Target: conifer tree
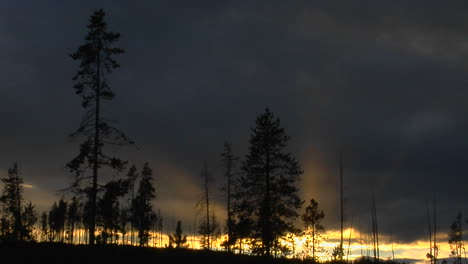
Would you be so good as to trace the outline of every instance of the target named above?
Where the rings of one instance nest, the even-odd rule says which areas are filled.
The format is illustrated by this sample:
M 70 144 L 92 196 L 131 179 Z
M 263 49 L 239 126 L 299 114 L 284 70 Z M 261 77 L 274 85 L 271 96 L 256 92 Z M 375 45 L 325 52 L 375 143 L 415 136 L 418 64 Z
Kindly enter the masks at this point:
M 14 240 L 20 240 L 23 232 L 23 226 L 21 217 L 21 213 L 23 200 L 23 179 L 19 175 L 17 163 L 15 162 L 12 168 L 8 169 L 8 176 L 1 179 L 3 186 L 3 190 L 1 198 L 1 202 L 5 205 L 5 215 L 4 219 L 6 228 L 6 236 Z
M 171 247 L 180 248 L 184 248 L 188 245 L 186 245 L 187 241 L 187 237 L 186 235 L 182 235 L 182 232 L 181 221 L 177 221 L 177 224 L 175 232 L 173 235 L 169 235 L 169 246 Z
M 102 243 L 106 244 L 110 239 L 110 243 L 114 243 L 114 238 L 116 238 L 117 234 L 121 229 L 120 224 L 120 207 L 119 198 L 125 195 L 128 192 L 129 182 L 130 181 L 118 179 L 120 180 L 113 180 L 107 183 L 104 187 L 105 191 L 103 196 L 99 199 L 97 204 L 98 210 L 97 221 L 98 225 L 102 227 L 101 234 Z
M 87 194 L 89 201 L 89 244 L 93 245 L 95 241 L 96 207 L 98 192 L 98 181 L 101 176 L 101 168 L 106 166 L 117 170 L 122 170 L 126 162 L 118 158 L 104 153 L 103 149 L 105 145 L 122 145 L 134 143 L 122 132 L 113 126 L 110 121 L 102 116 L 102 104 L 104 100 L 112 100 L 115 95 L 109 85 L 108 76 L 112 71 L 120 66 L 113 56 L 124 53 L 124 50 L 113 46 L 115 42 L 119 40 L 121 34 L 108 31 L 107 24 L 104 20 L 105 12 L 101 9 L 94 12 L 91 16 L 85 41 L 70 57 L 76 61 L 80 61 L 79 69 L 73 79 L 75 83 L 74 87 L 75 93 L 82 97 L 82 106 L 86 111 L 79 127 L 72 137 L 79 136 L 84 137 L 84 141 L 80 146 L 80 153 L 66 165 L 75 176 L 73 188 Z M 85 172 L 92 170 L 91 175 Z
M 132 202 L 132 219 L 138 231 L 139 243 L 140 247 L 141 246 L 147 245 L 149 240 L 149 231 L 151 230 L 152 224 L 156 215 L 153 210 L 151 202 L 156 197 L 155 190 L 153 183 L 152 173 L 152 169 L 150 168 L 148 163 L 145 163 L 141 173 L 141 178 L 137 194 L 136 195 Z
M 69 204 L 67 211 L 67 227 L 68 237 L 69 243 L 74 243 L 74 239 L 75 227 L 78 220 L 78 208 L 79 206 L 78 199 L 74 196 Z
M 23 192 L 24 192 L 23 185 L 23 180 L 20 174 L 17 163 L 15 162 L 12 167 L 13 168 L 8 169 L 8 176 L 1 178 L 3 185 L 2 195 L 0 197 L 0 201 L 3 205 L 3 215 L 1 221 L 1 232 L 3 237 L 7 239 L 19 241 L 20 240 L 32 240 L 32 233 L 34 224 L 37 222 L 37 214 L 34 207 L 30 201 L 25 207 L 24 203 Z
M 249 140 L 250 145 L 248 153 L 242 163 L 241 169 L 243 174 L 240 179 L 240 186 L 239 191 L 236 195 L 236 205 L 242 208 L 244 216 L 248 217 L 252 223 L 252 238 L 261 244 L 256 253 L 270 256 L 274 241 L 283 236 L 288 232 L 295 232 L 293 221 L 298 215 L 297 211 L 303 203 L 298 194 L 297 182 L 303 172 L 297 160 L 290 155 L 285 149 L 290 138 L 280 126 L 280 120 L 267 108 L 264 113 L 257 117 L 255 126 Z
M 325 216 L 323 210 L 319 209 L 318 204 L 314 199 L 311 199 L 309 205 L 305 208 L 305 212 L 301 215 L 305 229 L 304 234 L 312 239 L 312 243 L 311 247 L 312 251 L 312 259 L 316 262 L 316 255 L 315 257 L 317 241 L 320 236 L 320 232 L 324 231 L 324 227 L 322 226 L 321 222 Z M 308 243 L 308 240 L 305 242 Z
M 22 215 L 23 221 L 24 235 L 23 239 L 27 241 L 35 241 L 33 234 L 35 226 L 38 220 L 38 215 L 35 206 L 30 202 L 28 202 L 24 208 L 23 211 Z
M 48 240 L 48 228 L 47 213 L 45 212 L 44 211 L 41 215 L 41 223 L 40 221 L 41 228 L 41 232 L 42 242 L 44 242 Z

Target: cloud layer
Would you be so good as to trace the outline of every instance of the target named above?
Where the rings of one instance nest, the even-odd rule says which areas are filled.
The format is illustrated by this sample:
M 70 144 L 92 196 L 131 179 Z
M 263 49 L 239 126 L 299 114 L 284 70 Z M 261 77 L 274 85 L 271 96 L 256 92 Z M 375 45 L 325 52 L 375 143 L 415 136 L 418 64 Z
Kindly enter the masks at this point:
M 139 164 L 149 160 L 158 172 L 159 198 L 154 204 L 189 222 L 198 194 L 199 174 L 203 160 L 207 160 L 215 176 L 220 174 L 219 154 L 225 139 L 231 140 L 238 155 L 245 154 L 249 130 L 258 114 L 267 106 L 278 115 L 292 140 L 289 150 L 301 161 L 305 172 L 301 185 L 304 200 L 316 198 L 326 211 L 328 229 L 338 228 L 338 153 L 343 150 L 347 224 L 359 220 L 365 230 L 370 218 L 370 196 L 375 192 L 382 233 L 393 232 L 397 240 L 414 241 L 425 236 L 425 201 L 437 196 L 440 228 L 444 230 L 466 202 L 468 141 L 467 72 L 468 39 L 465 1 L 410 1 L 294 1 L 200 1 L 195 2 L 145 1 L 137 4 L 123 1 L 81 1 L 76 3 L 8 1 L 0 5 L 0 46 L 3 55 L 0 64 L 0 117 L 3 124 L 0 133 L 0 167 L 7 168 L 14 161 L 18 161 L 28 184 L 34 185 L 41 199 L 53 199 L 56 191 L 66 186 L 71 179 L 63 165 L 78 151 L 78 142 L 71 142 L 66 136 L 77 127 L 81 115 L 80 100 L 73 94 L 71 77 L 78 67 L 68 56 L 82 41 L 89 14 L 96 8 L 105 7 L 111 29 L 122 33 L 121 46 L 128 52 L 119 59 L 123 67 L 112 76 L 112 85 L 118 97 L 105 108 L 108 116 L 119 121 L 119 126 L 137 142 L 139 149 L 124 149 L 118 151 Z M 216 194 L 221 207 L 222 194 Z

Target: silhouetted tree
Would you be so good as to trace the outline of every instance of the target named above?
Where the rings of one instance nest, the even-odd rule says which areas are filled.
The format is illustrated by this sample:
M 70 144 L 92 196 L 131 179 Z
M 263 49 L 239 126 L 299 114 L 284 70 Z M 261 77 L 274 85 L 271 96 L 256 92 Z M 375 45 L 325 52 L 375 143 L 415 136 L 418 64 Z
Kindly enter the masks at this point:
M 38 220 L 38 215 L 34 205 L 30 202 L 28 202 L 24 208 L 22 215 L 23 221 L 24 234 L 24 238 L 23 239 L 27 241 L 33 241 L 35 240 L 33 234 L 34 228 Z
M 74 243 L 74 235 L 76 223 L 78 222 L 78 211 L 79 203 L 77 198 L 73 197 L 68 207 L 67 214 L 67 230 L 69 243 Z
M 199 234 L 201 235 L 202 245 L 205 249 L 211 249 L 211 238 L 213 230 L 213 225 L 209 223 L 211 222 L 210 215 L 210 190 L 209 186 L 211 179 L 210 174 L 208 170 L 208 166 L 206 161 L 204 161 L 202 169 L 201 176 L 203 179 L 203 192 L 202 199 L 197 203 L 197 207 L 199 207 L 205 214 L 204 218 L 199 227 Z
M 112 100 L 115 94 L 110 88 L 107 77 L 112 71 L 120 66 L 113 57 L 125 51 L 112 45 L 119 40 L 121 34 L 108 31 L 107 25 L 104 20 L 105 12 L 101 9 L 94 12 L 91 16 L 85 41 L 71 56 L 72 59 L 80 62 L 79 70 L 73 78 L 75 82 L 74 89 L 77 94 L 82 97 L 82 107 L 86 110 L 78 130 L 71 136 L 84 136 L 85 140 L 80 146 L 80 153 L 66 165 L 75 176 L 74 189 L 83 190 L 81 186 L 85 180 L 92 179 L 90 188 L 87 192 L 89 200 L 89 244 L 93 245 L 95 241 L 96 207 L 98 192 L 99 169 L 105 166 L 118 170 L 123 169 L 125 162 L 118 158 L 107 155 L 103 152 L 103 147 L 108 144 L 115 145 L 133 144 L 124 133 L 112 126 L 110 122 L 101 116 L 101 105 L 103 100 Z M 92 175 L 86 174 L 87 169 L 92 169 Z
M 109 182 L 103 187 L 105 191 L 103 197 L 98 200 L 98 205 L 97 224 L 102 227 L 101 234 L 102 243 L 106 244 L 109 239 L 112 244 L 115 238 L 116 240 L 118 232 L 121 230 L 120 223 L 120 207 L 119 198 L 123 196 L 128 192 L 129 184 L 128 180 L 120 180 L 113 180 Z
M 209 219 L 209 224 L 207 224 L 206 219 L 203 219 L 199 226 L 200 242 L 201 246 L 205 249 L 212 249 L 213 247 L 213 243 L 217 240 L 221 233 L 220 232 L 220 227 L 216 218 L 214 214 L 212 213 Z
M 434 233 L 433 238 L 433 263 L 436 264 L 437 264 L 437 260 L 438 256 L 439 248 L 437 244 L 437 209 L 436 196 L 434 193 L 433 202 L 433 223 L 434 227 L 433 230 Z
M 65 227 L 67 212 L 67 203 L 62 199 L 64 198 L 60 199 L 58 203 L 54 202 L 49 212 L 48 218 L 49 224 L 49 228 L 51 232 L 51 239 L 57 241 L 63 242 L 64 240 L 64 235 Z
M 316 247 L 317 241 L 320 236 L 320 233 L 324 231 L 324 227 L 322 226 L 321 222 L 325 216 L 323 210 L 319 209 L 318 204 L 314 199 L 310 199 L 310 204 L 306 207 L 304 212 L 301 217 L 305 228 L 304 233 L 307 237 L 306 243 L 308 243 L 310 238 L 312 239 L 312 243 L 311 247 L 312 251 L 312 259 L 316 262 L 316 257 L 315 255 L 316 251 Z
M 231 247 L 235 243 L 236 239 L 234 233 L 234 220 L 232 214 L 233 214 L 232 209 L 231 203 L 232 197 L 232 189 L 234 173 L 236 162 L 239 159 L 232 152 L 232 148 L 231 143 L 225 141 L 224 146 L 224 150 L 221 154 L 224 173 L 227 182 L 226 185 L 227 214 L 226 227 L 227 239 L 223 244 L 230 253 Z
M 88 239 L 86 239 L 89 243 L 89 233 L 91 222 L 91 212 L 92 202 L 90 198 L 89 200 L 90 195 L 89 192 L 90 192 L 92 188 L 86 188 L 84 191 L 87 198 L 82 205 L 82 221 L 83 227 L 86 232 L 85 237 Z
M 7 239 L 18 240 L 26 240 L 30 238 L 30 233 L 25 224 L 23 217 L 24 213 L 23 202 L 23 179 L 20 177 L 17 163 L 15 162 L 12 167 L 8 169 L 8 176 L 0 178 L 3 184 L 2 195 L 0 199 L 4 206 L 4 210 L 2 220 L 2 229 L 3 237 Z
M 373 234 L 372 236 L 373 244 L 373 248 L 374 258 L 377 262 L 380 258 L 380 252 L 379 239 L 378 222 L 376 206 L 375 198 L 373 192 L 372 194 L 372 206 L 371 210 L 372 216 L 372 230 Z
M 48 231 L 49 237 L 49 241 L 54 241 L 56 238 L 56 218 L 57 204 L 55 201 L 49 210 L 47 220 L 48 218 L 49 233 Z
M 160 210 L 158 210 L 157 219 L 158 217 L 158 221 L 159 237 L 159 245 L 162 246 L 163 232 L 163 218 L 162 214 Z
M 130 190 L 130 194 L 131 196 L 129 200 L 130 201 L 129 205 L 130 209 L 132 207 L 132 203 L 135 198 L 135 184 L 138 177 L 138 174 L 137 169 L 135 165 L 132 165 L 129 170 L 127 174 L 127 179 L 129 180 L 130 184 L 129 188 Z M 135 227 L 134 221 L 130 221 L 130 237 L 131 245 L 134 245 L 134 225 Z M 134 219 L 135 218 L 131 218 L 130 220 Z
M 0 239 L 9 239 L 11 235 L 11 230 L 9 220 L 7 214 L 6 206 L 2 201 L 2 215 L 0 219 Z
M 252 230 L 253 239 L 261 241 L 261 247 L 258 253 L 271 255 L 271 249 L 275 240 L 294 230 L 293 221 L 298 216 L 297 211 L 303 203 L 299 197 L 296 183 L 303 173 L 298 162 L 288 153 L 284 150 L 290 138 L 285 133 L 284 129 L 280 127 L 280 120 L 273 115 L 267 108 L 264 113 L 257 117 L 256 123 L 249 140 L 249 151 L 244 160 L 241 167 L 243 174 L 240 180 L 240 193 L 236 194 L 236 203 L 246 211 L 245 215 L 249 217 L 253 223 Z
M 86 230 L 84 222 L 84 209 L 85 205 L 84 201 L 80 199 L 78 203 L 78 207 L 76 219 L 76 223 L 77 227 L 76 228 L 78 232 L 78 239 L 77 243 L 81 244 L 82 242 L 86 243 L 87 239 L 85 239 L 86 231 Z
M 141 173 L 141 178 L 138 190 L 136 197 L 132 200 L 132 220 L 136 228 L 138 229 L 139 245 L 143 246 L 148 244 L 149 237 L 149 233 L 153 220 L 156 216 L 151 205 L 151 201 L 156 197 L 155 193 L 155 189 L 153 185 L 152 170 L 146 162 Z
M 429 238 L 429 251 L 426 255 L 426 257 L 430 260 L 430 264 L 436 263 L 435 262 L 436 259 L 435 254 L 436 252 L 435 247 L 436 249 L 435 242 L 435 237 L 436 233 L 433 233 L 432 230 L 431 218 L 429 205 L 428 204 L 426 200 L 426 202 L 427 219 Z M 434 241 L 434 245 L 433 247 L 433 243 Z
M 46 211 L 41 214 L 41 233 L 42 241 L 47 241 L 48 239 L 48 219 Z
M 458 213 L 454 222 L 451 224 L 449 234 L 448 232 L 450 249 L 451 249 L 450 256 L 455 258 L 456 259 L 455 264 L 460 264 L 462 263 L 461 259 L 463 246 L 463 237 L 462 218 L 462 214 Z
M 186 235 L 182 235 L 182 232 L 181 221 L 177 221 L 177 224 L 175 232 L 173 235 L 169 235 L 169 247 L 182 248 L 183 248 L 187 247 L 186 242 L 187 244 L 187 237 Z
M 331 254 L 334 261 L 343 259 L 344 253 L 343 247 L 341 245 L 337 245 L 337 246 L 333 248 L 332 253 L 333 254 Z
M 57 228 L 58 232 L 60 235 L 60 242 L 64 242 L 65 238 L 65 230 L 67 218 L 67 213 L 68 205 L 66 201 L 63 198 L 59 200 L 59 201 L 57 209 L 57 219 L 56 217 L 57 223 Z
M 251 218 L 245 213 L 248 211 L 243 209 L 247 206 L 240 205 L 238 205 L 233 208 L 233 216 L 237 219 L 234 223 L 233 230 L 232 230 L 234 238 L 235 237 L 239 244 L 238 249 L 239 247 L 239 253 L 243 254 L 244 240 L 250 237 L 252 233 L 252 231 L 254 224 Z
M 240 183 L 241 179 L 237 178 L 234 182 L 233 188 L 233 204 L 232 209 L 233 227 L 232 234 L 238 243 L 238 246 L 236 246 L 241 254 L 243 253 L 244 245 L 245 240 L 252 236 L 253 229 L 254 225 L 253 219 L 250 217 L 251 205 L 247 199 L 243 199 L 243 190 Z
M 216 216 L 214 213 L 215 210 L 212 210 L 211 223 L 211 236 L 212 238 L 210 242 L 211 242 L 210 248 L 213 248 L 213 244 L 217 243 L 217 240 L 220 238 L 221 234 L 221 229 Z
M 122 234 L 122 244 L 126 244 L 126 237 L 125 237 L 127 233 L 127 224 L 129 221 L 130 216 L 129 215 L 129 211 L 126 207 L 120 209 L 119 219 L 120 231 Z
M 343 242 L 344 214 L 344 203 L 343 182 L 343 159 L 342 152 L 340 152 L 339 160 L 339 164 L 340 184 L 340 246 L 339 244 L 340 249 L 337 251 L 339 254 L 338 256 L 340 260 L 343 260 L 344 252 Z

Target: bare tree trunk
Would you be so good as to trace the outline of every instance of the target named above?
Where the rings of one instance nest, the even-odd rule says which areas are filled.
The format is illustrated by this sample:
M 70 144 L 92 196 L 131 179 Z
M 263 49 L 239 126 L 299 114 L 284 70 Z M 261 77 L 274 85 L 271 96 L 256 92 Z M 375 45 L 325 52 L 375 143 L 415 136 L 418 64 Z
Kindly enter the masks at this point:
M 348 243 L 347 258 L 347 263 L 349 260 L 350 251 L 351 243 L 352 234 L 353 226 L 353 219 L 351 218 L 350 232 L 349 237 Z
M 315 262 L 315 225 L 316 224 L 312 225 L 312 258 Z
M 340 156 L 339 160 L 340 166 L 340 251 L 340 260 L 342 260 L 343 256 L 343 233 L 344 213 L 344 206 L 343 187 L 343 163 L 342 152 L 340 152 Z
M 160 220 L 159 224 L 160 236 L 160 246 L 163 247 L 163 219 L 161 213 L 160 214 Z
M 379 248 L 378 235 L 378 231 L 377 216 L 376 211 L 375 198 L 373 193 L 372 195 L 372 220 L 373 240 L 373 247 L 374 259 L 377 260 L 379 259 Z
M 266 152 L 265 173 L 266 186 L 265 195 L 265 205 L 264 226 L 264 236 L 266 236 L 266 245 L 264 245 L 266 251 L 266 255 L 269 256 L 271 255 L 271 244 L 272 236 L 271 234 L 272 232 L 270 224 L 271 211 L 270 204 L 270 159 L 269 154 L 268 147 L 266 147 Z
M 134 222 L 133 222 L 135 217 L 133 214 L 130 221 L 130 235 L 129 233 L 130 239 L 130 243 L 133 247 L 134 243 Z M 132 183 L 131 184 L 131 202 L 133 207 L 133 202 L 135 198 L 134 199 L 135 193 L 135 189 L 134 187 L 136 179 L 133 176 L 131 179 Z
M 210 204 L 209 197 L 209 189 L 208 185 L 209 183 L 208 174 L 208 170 L 206 160 L 204 163 L 204 168 L 205 192 L 206 215 L 206 228 L 207 242 L 207 246 L 208 250 L 211 249 L 210 232 L 211 234 L 210 225 L 210 221 L 209 202 Z
M 393 236 L 393 232 L 390 233 L 391 242 L 392 258 L 394 262 L 395 260 L 394 247 Z
M 379 241 L 379 236 L 378 225 L 378 221 L 376 209 L 375 200 L 374 201 L 374 208 L 375 222 L 376 238 L 377 254 L 377 259 L 380 260 L 380 256 Z
M 429 253 L 430 263 L 433 264 L 433 255 L 434 257 L 432 250 L 432 231 L 430 217 L 430 213 L 429 206 L 426 200 L 427 217 L 427 220 L 429 236 Z
M 100 93 L 101 83 L 100 79 L 101 75 L 100 70 L 100 64 L 101 60 L 100 56 L 100 52 L 102 44 L 99 39 L 98 48 L 97 58 L 96 65 L 96 97 L 94 133 L 93 166 L 92 188 L 91 193 L 91 215 L 89 233 L 89 244 L 94 246 L 95 242 L 95 234 L 96 212 L 97 188 L 97 183 L 99 159 L 100 139 L 99 135 L 100 129 L 99 130 L 100 120 Z
M 434 230 L 433 241 L 433 245 L 434 251 L 433 249 L 434 260 L 433 264 L 437 264 L 437 262 L 438 250 L 436 242 L 437 232 L 437 217 L 436 202 L 436 198 L 434 193 L 433 208 L 433 213 Z

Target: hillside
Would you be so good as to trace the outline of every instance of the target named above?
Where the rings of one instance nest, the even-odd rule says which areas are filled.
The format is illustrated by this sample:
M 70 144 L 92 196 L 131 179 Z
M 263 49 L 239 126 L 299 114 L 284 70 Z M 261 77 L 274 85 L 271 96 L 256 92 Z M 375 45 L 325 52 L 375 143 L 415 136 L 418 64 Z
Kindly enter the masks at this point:
M 75 245 L 55 243 L 26 243 L 22 244 L 0 245 L 0 255 L 10 263 L 64 263 L 68 264 L 77 263 L 84 264 L 101 263 L 129 263 L 133 264 L 140 263 L 164 263 L 173 264 L 177 263 L 206 264 L 213 264 L 217 263 L 228 264 L 241 263 L 252 264 L 275 263 L 282 264 L 305 263 L 299 260 L 283 259 L 266 259 L 262 257 L 230 254 L 226 252 L 222 252 L 184 249 L 165 249 L 127 246 L 110 245 L 90 247 L 86 245 Z

